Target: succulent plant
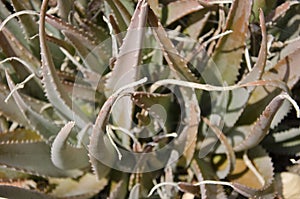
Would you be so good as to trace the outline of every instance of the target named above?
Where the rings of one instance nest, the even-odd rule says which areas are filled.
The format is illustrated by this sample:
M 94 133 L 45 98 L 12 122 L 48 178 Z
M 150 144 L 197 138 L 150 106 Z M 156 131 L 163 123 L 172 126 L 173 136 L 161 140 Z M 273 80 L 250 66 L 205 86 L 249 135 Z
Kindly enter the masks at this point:
M 0 196 L 11 198 L 147 198 L 236 198 L 240 196 L 254 198 L 293 197 L 294 192 L 288 190 L 287 182 L 293 181 L 299 185 L 299 127 L 300 110 L 297 104 L 300 72 L 299 1 L 271 1 L 269 6 L 266 1 L 210 0 L 206 1 L 192 0 L 176 0 L 172 1 L 142 0 L 135 1 L 117 0 L 95 1 L 79 0 L 35 1 L 1 0 L 0 5 L 0 65 L 0 166 Z M 294 158 L 287 168 L 288 173 L 277 168 L 276 157 Z M 298 122 L 292 125 L 286 125 L 287 116 Z M 268 9 L 271 4 L 274 10 Z

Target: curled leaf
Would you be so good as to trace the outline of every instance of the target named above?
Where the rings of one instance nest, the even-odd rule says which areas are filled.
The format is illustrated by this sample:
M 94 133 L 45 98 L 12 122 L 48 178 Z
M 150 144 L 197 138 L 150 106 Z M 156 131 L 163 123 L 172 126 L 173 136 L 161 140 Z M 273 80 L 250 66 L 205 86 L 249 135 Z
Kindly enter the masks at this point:
M 268 134 L 271 123 L 276 113 L 282 104 L 285 98 L 281 95 L 279 95 L 273 99 L 265 109 L 261 115 L 257 120 L 251 127 L 251 129 L 249 133 L 244 139 L 241 143 L 237 144 L 234 148 L 235 151 L 241 151 L 249 149 L 255 146 Z
M 249 20 L 251 13 L 251 9 L 252 1 L 234 1 L 232 5 L 227 19 L 226 24 L 225 30 L 232 30 L 232 33 L 223 37 L 219 40 L 211 60 L 208 65 L 205 69 L 202 74 L 206 74 L 215 75 L 216 73 L 214 65 L 216 66 L 219 71 L 218 71 L 221 75 L 221 80 L 227 82 L 229 85 L 234 83 L 237 78 L 240 66 L 240 62 L 244 51 L 246 38 L 248 30 Z M 218 76 L 216 80 L 218 83 Z
M 84 168 L 89 166 L 87 151 L 85 148 L 77 148 L 68 144 L 67 141 L 69 135 L 75 123 L 73 122 L 69 122 L 59 131 L 52 145 L 51 150 L 51 159 L 54 165 L 61 169 L 71 169 Z
M 226 168 L 222 170 L 217 170 L 217 172 L 216 172 L 219 178 L 222 179 L 226 177 L 230 172 L 234 170 L 235 162 L 235 154 L 232 147 L 227 140 L 226 136 L 223 133 L 219 128 L 212 124 L 210 122 L 207 118 L 203 118 L 203 120 L 213 131 L 216 135 L 220 141 L 224 146 L 226 150 L 226 158 L 228 162 Z

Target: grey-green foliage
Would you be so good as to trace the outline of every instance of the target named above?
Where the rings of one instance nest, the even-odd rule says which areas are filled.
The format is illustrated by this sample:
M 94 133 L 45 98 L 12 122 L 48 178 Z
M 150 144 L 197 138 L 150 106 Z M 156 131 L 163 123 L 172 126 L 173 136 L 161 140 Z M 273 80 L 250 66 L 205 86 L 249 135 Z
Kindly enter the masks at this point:
M 0 179 L 8 183 L 0 183 L 0 196 L 6 197 L 73 198 L 89 198 L 101 191 L 105 198 L 145 198 L 150 191 L 154 198 L 172 198 L 190 193 L 203 198 L 224 198 L 240 194 L 246 197 L 273 197 L 276 193 L 283 194 L 278 188 L 283 181 L 274 178 L 274 165 L 268 152 L 299 157 L 299 126 L 281 131 L 278 126 L 291 109 L 291 103 L 299 115 L 299 109 L 290 96 L 300 77 L 299 65 L 300 61 L 299 36 L 294 34 L 298 13 L 290 14 L 300 8 L 297 1 L 287 1 L 280 5 L 274 0 L 275 13 L 270 12 L 261 1 L 235 1 L 223 4 L 213 0 L 205 2 L 192 0 L 184 1 L 152 1 L 139 0 L 135 7 L 133 1 L 117 0 L 95 1 L 79 0 L 57 1 L 57 8 L 54 2 L 29 0 L 21 1 L 5 0 L 0 2 L 0 49 L 0 108 L 2 128 L 7 131 L 0 134 Z M 155 152 L 166 147 L 169 156 L 166 161 L 173 163 L 163 168 L 165 162 L 157 154 L 146 160 L 141 152 Z M 140 153 L 139 158 L 126 155 L 123 151 Z M 278 31 L 277 25 L 288 24 L 285 31 Z M 125 163 L 130 160 L 136 164 L 136 168 L 131 168 Z M 154 167 L 159 167 L 160 171 L 142 172 Z M 172 28 L 177 26 L 176 30 L 168 31 L 164 27 Z M 264 6 L 259 11 L 255 10 L 258 5 Z M 117 169 L 135 172 L 123 173 Z M 118 169 L 109 168 L 116 163 Z M 100 160 L 106 156 L 106 163 Z M 250 17 L 253 11 L 255 18 Z

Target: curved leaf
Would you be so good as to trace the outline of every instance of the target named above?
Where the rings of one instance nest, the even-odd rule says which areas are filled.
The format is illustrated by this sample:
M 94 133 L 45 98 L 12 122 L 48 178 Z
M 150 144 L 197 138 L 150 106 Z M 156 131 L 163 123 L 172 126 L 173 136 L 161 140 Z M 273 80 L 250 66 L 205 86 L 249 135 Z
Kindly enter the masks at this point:
M 183 128 L 176 142 L 178 145 L 182 145 L 184 146 L 182 155 L 183 154 L 185 166 L 188 166 L 191 162 L 194 157 L 197 143 L 198 128 L 200 121 L 200 109 L 197 102 L 198 101 L 192 100 L 188 102 L 185 103 L 187 103 L 189 108 L 186 108 L 186 112 L 190 112 L 187 114 L 185 119 L 186 123 L 186 124 Z
M 234 146 L 234 150 L 237 151 L 241 151 L 249 149 L 255 146 L 268 134 L 271 123 L 276 113 L 282 104 L 285 98 L 281 95 L 279 95 L 272 100 L 257 120 L 252 126 L 251 124 L 251 129 L 249 133 L 244 139 L 242 142 Z
M 51 150 L 51 159 L 54 165 L 59 168 L 62 169 L 71 169 L 84 168 L 89 166 L 89 161 L 87 154 L 87 150 L 84 148 L 77 148 L 69 145 L 67 142 L 68 137 L 71 131 L 71 130 L 75 124 L 74 122 L 69 122 L 62 128 L 56 137 L 52 145 Z
M 286 82 L 289 89 L 292 89 L 295 84 L 297 83 L 300 78 L 300 69 L 297 64 L 300 63 L 300 49 L 297 49 L 282 59 L 273 67 L 268 71 L 263 74 L 262 79 L 265 80 L 280 80 Z M 274 87 L 270 87 L 266 86 L 267 87 L 257 87 L 253 92 L 249 100 L 249 104 L 245 109 L 238 122 L 240 124 L 248 124 L 254 122 L 258 115 L 269 102 L 281 92 L 280 90 Z M 279 122 L 281 118 L 278 118 Z M 285 113 L 281 115 L 286 115 Z
M 112 156 L 116 155 L 113 151 L 113 146 L 109 145 L 108 138 L 102 134 L 104 134 L 106 124 L 113 104 L 114 104 L 118 97 L 118 95 L 112 95 L 112 96 L 108 98 L 106 102 L 103 105 L 99 113 L 94 126 L 93 131 L 90 138 L 89 150 L 89 154 L 90 162 L 92 165 L 93 170 L 98 178 L 99 179 L 104 176 L 103 175 L 103 170 L 106 175 L 110 168 L 100 162 L 101 159 L 104 158 L 104 154 L 110 154 L 109 156 L 109 161 L 114 161 L 115 158 Z M 111 154 L 112 152 L 114 155 Z
M 39 133 L 43 138 L 48 139 L 52 136 L 56 134 L 59 130 L 58 126 L 47 120 L 42 116 L 36 112 L 29 106 L 24 101 L 21 97 L 17 90 L 14 91 L 15 86 L 7 72 L 6 71 L 6 76 L 9 87 L 12 93 L 12 95 L 22 113 L 27 120 L 27 123 L 30 124 L 30 127 L 39 132 Z
M 235 154 L 232 147 L 227 140 L 226 136 L 223 133 L 218 127 L 210 123 L 210 122 L 207 118 L 203 118 L 203 120 L 213 131 L 216 135 L 220 141 L 224 146 L 226 150 L 225 153 L 226 153 L 227 163 L 228 161 L 226 168 L 222 170 L 217 170 L 216 173 L 220 179 L 222 179 L 226 177 L 230 172 L 234 170 L 235 162 Z
M 51 54 L 49 50 L 46 41 L 45 24 L 46 8 L 47 10 L 48 0 L 43 2 L 40 15 L 39 28 L 39 33 L 41 53 L 42 65 L 42 69 L 43 81 L 45 88 L 46 93 L 49 100 L 61 114 L 72 120 L 73 118 L 76 122 L 81 128 L 84 128 L 86 124 L 89 120 L 76 105 L 72 102 L 70 98 L 64 90 L 60 82 L 57 74 L 55 68 Z
M 167 6 L 168 14 L 167 18 L 166 25 L 168 25 L 175 21 L 176 21 L 184 16 L 197 11 L 203 8 L 203 6 L 196 0 L 180 0 L 178 1 L 174 1 L 168 4 Z
M 140 187 L 140 184 L 135 184 L 133 188 L 131 189 L 128 199 L 135 199 L 140 198 L 140 189 L 139 191 Z
M 32 37 L 38 34 L 38 25 L 34 19 L 33 16 L 27 15 L 20 15 L 19 18 L 21 25 L 25 32 L 26 33 L 27 41 L 32 51 L 35 56 L 39 56 L 39 50 L 38 45 L 39 47 L 38 38 L 33 38 L 32 40 Z M 33 8 L 28 8 L 28 7 L 24 1 L 12 0 L 12 4 L 15 10 L 15 11 L 19 11 L 31 9 Z
M 258 80 L 261 78 L 264 71 L 267 59 L 267 44 L 268 40 L 267 37 L 267 33 L 265 23 L 264 14 L 262 10 L 260 8 L 260 25 L 261 29 L 262 39 L 259 52 L 257 61 L 252 70 L 247 74 L 245 78 L 244 78 L 238 83 L 241 84 L 242 84 Z M 247 89 L 254 90 L 251 87 Z
M 28 47 L 27 44 L 26 38 L 25 38 L 21 28 L 17 20 L 18 19 L 11 19 L 6 26 L 10 32 L 14 33 L 17 39 L 26 47 Z M 4 2 L 1 1 L 0 4 L 0 10 L 1 8 L 0 17 L 1 21 L 5 20 L 11 13 L 7 8 L 4 3 Z
M 108 90 L 106 94 L 109 96 L 115 91 L 121 87 L 130 83 L 135 82 L 137 77 L 138 68 L 137 68 L 140 63 L 140 59 L 144 37 L 144 29 L 146 21 L 147 9 L 147 4 L 145 0 L 140 0 L 136 8 L 127 31 L 118 55 L 116 59 L 115 65 L 112 71 L 110 76 L 107 81 L 106 88 Z M 131 120 L 127 118 L 132 118 L 132 101 L 127 97 L 119 100 L 115 106 L 112 112 L 114 122 L 119 126 L 125 128 L 130 128 L 131 124 Z M 128 146 L 128 140 L 124 136 L 122 140 L 124 145 Z M 129 89 L 132 91 L 134 89 Z
M 226 81 L 229 85 L 234 83 L 237 79 L 239 73 L 240 63 L 242 56 L 244 52 L 246 38 L 248 30 L 249 20 L 251 13 L 251 9 L 252 1 L 248 0 L 246 1 L 234 1 L 232 5 L 227 19 L 226 24 L 225 30 L 232 30 L 232 33 L 223 37 L 219 40 L 211 60 L 210 60 L 209 64 L 205 69 L 203 73 L 207 73 L 212 75 L 216 74 L 214 66 L 216 65 L 218 70 L 222 77 L 222 81 Z
M 193 160 L 191 163 L 191 168 L 196 178 L 199 182 L 204 181 L 203 175 L 197 162 L 195 161 L 197 160 Z M 205 185 L 200 185 L 200 189 L 201 199 L 207 199 L 208 197 L 207 198 L 207 193 Z
M 108 137 L 104 134 L 106 130 L 106 126 L 111 112 L 112 107 L 115 103 L 117 99 L 123 95 L 131 93 L 126 92 L 127 89 L 138 85 L 144 83 L 147 79 L 145 78 L 141 80 L 122 87 L 122 88 L 118 89 L 115 93 L 108 98 L 101 108 L 96 119 L 90 139 L 90 143 L 88 147 L 89 149 L 89 155 L 90 161 L 92 165 L 92 169 L 93 169 L 98 178 L 100 178 L 104 175 L 106 175 L 110 168 L 104 165 L 101 161 L 104 159 L 107 164 L 111 164 L 115 162 L 116 158 L 116 155 L 113 147 L 111 142 L 110 144 Z M 118 166 L 122 167 L 122 161 Z M 109 156 L 106 154 L 110 154 Z M 126 159 L 126 157 L 122 159 Z
M 245 89 L 238 89 L 231 91 L 231 99 L 224 119 L 226 124 L 228 127 L 232 127 L 234 125 L 241 115 L 249 99 L 249 98 L 255 87 L 247 87 L 245 91 Z M 254 81 L 260 80 L 264 71 L 266 65 L 267 57 L 267 35 L 264 17 L 262 10 L 260 10 L 260 24 L 262 36 L 262 39 L 259 53 L 257 61 L 253 68 L 238 84 L 243 84 L 248 83 Z
M 153 29 L 154 34 L 156 39 L 161 45 L 161 47 L 164 52 L 164 56 L 167 61 L 169 66 L 173 71 L 177 75 L 181 77 L 183 76 L 185 79 L 196 82 L 198 81 L 194 74 L 191 72 L 186 63 L 184 59 L 180 55 L 169 38 L 166 32 L 151 8 L 149 6 L 148 17 L 148 22 Z
M 114 14 L 117 20 L 119 26 L 121 30 L 121 31 L 125 31 L 127 28 L 129 26 L 131 17 L 130 14 L 123 4 L 122 4 L 120 0 L 106 0 L 106 1 L 109 5 L 113 11 Z
M 11 120 L 25 126 L 29 125 L 28 124 L 26 117 L 22 114 L 15 114 L 17 113 L 21 113 L 16 103 L 13 99 L 14 98 L 10 98 L 6 103 L 4 102 L 10 92 L 8 91 L 6 87 L 0 86 L 0 113 L 1 115 L 6 117 L 9 120 Z
M 273 164 L 271 159 L 263 148 L 258 146 L 248 151 L 248 156 L 243 158 L 243 160 L 240 156 L 237 160 L 236 168 L 233 172 L 228 178 L 232 183 L 235 190 L 240 193 L 247 197 L 262 197 L 262 195 L 266 194 L 265 192 L 270 186 L 274 179 L 274 171 Z

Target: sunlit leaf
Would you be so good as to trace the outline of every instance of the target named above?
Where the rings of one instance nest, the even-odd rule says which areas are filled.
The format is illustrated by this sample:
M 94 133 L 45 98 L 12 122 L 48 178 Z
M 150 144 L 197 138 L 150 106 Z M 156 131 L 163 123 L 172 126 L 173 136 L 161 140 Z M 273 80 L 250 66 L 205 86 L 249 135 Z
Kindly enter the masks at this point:
M 107 179 L 103 178 L 104 179 L 98 180 L 95 175 L 89 174 L 85 174 L 85 175 L 79 178 L 79 180 L 74 180 L 69 178 L 65 179 L 54 178 L 50 178 L 49 182 L 50 184 L 54 184 L 56 185 L 55 189 L 51 191 L 50 195 L 53 196 L 60 198 L 66 198 L 70 197 L 79 198 L 80 196 L 85 198 L 89 198 L 96 194 L 100 191 L 106 186 L 108 182 Z
M 245 46 L 245 42 L 248 30 L 249 18 L 251 14 L 251 9 L 252 1 L 234 1 L 230 9 L 230 12 L 227 19 L 225 30 L 232 30 L 232 33 L 221 38 L 218 43 L 215 50 L 211 60 L 209 64 L 205 69 L 204 73 L 215 75 L 215 72 L 209 70 L 214 70 L 215 65 L 222 77 L 222 81 L 224 81 L 228 84 L 233 84 L 237 79 L 238 73 L 240 66 L 241 59 L 244 51 Z
M 168 4 L 167 6 L 168 14 L 167 18 L 166 25 L 168 25 L 184 16 L 197 11 L 203 8 L 203 7 L 198 1 L 194 0 L 189 1 L 187 0 L 183 0 L 178 1 L 174 1 Z
M 242 142 L 235 145 L 234 150 L 236 151 L 240 151 L 249 149 L 255 146 L 268 134 L 271 123 L 276 113 L 282 104 L 284 100 L 284 98 L 281 94 L 271 101 L 257 120 L 251 127 L 251 129 L 246 136 Z

